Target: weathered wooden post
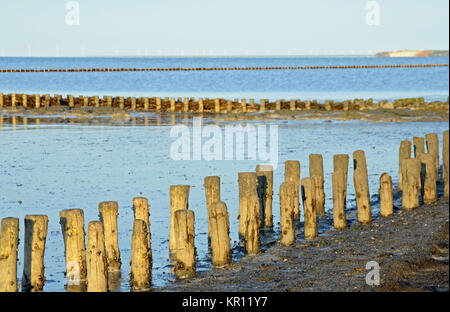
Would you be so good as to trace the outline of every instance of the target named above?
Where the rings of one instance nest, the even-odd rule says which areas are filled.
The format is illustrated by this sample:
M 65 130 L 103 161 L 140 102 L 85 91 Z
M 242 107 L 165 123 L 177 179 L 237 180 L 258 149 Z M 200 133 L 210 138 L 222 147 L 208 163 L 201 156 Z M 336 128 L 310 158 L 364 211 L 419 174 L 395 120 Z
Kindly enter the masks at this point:
M 44 104 L 47 108 L 48 107 L 50 106 L 50 102 L 51 98 L 50 94 L 45 94 L 44 97 Z
M 300 205 L 299 201 L 300 201 L 299 197 L 300 179 L 300 173 L 301 175 L 300 166 L 300 161 L 289 160 L 285 162 L 285 182 L 291 182 L 295 184 L 296 186 L 296 192 L 294 200 L 294 220 L 299 220 L 300 218 Z
M 35 107 L 36 109 L 40 108 L 40 96 L 41 95 L 37 94 L 35 96 Z
M 175 272 L 177 278 L 186 278 L 195 274 L 196 270 L 196 251 L 194 242 L 195 238 L 194 222 L 195 218 L 193 211 L 185 209 L 186 210 L 179 210 L 175 211 L 175 224 L 176 250 L 176 259 Z
M 332 175 L 333 202 L 333 224 L 335 229 L 345 229 L 347 225 L 346 224 L 346 210 L 345 212 L 346 204 L 346 190 L 347 190 L 344 171 L 341 169 L 337 169 Z
M 231 100 L 227 100 L 226 105 L 226 111 L 227 113 L 231 113 L 233 109 L 233 104 Z
M 24 267 L 22 281 L 22 290 L 35 292 L 42 291 L 45 282 L 44 269 L 44 256 L 48 225 L 48 217 L 44 215 L 27 215 L 25 218 L 25 232 L 24 255 Z
M 211 176 L 209 177 L 205 177 L 204 182 L 204 186 L 206 198 L 206 203 L 208 223 L 208 238 L 212 237 L 211 236 L 211 208 L 213 204 L 220 201 L 220 177 L 218 176 Z
M 291 182 L 283 182 L 280 186 L 280 237 L 281 235 L 280 241 L 281 245 L 285 246 L 289 246 L 295 243 L 295 235 L 294 212 L 294 205 L 295 191 L 296 185 Z
M 19 239 L 18 237 L 19 227 L 19 219 L 15 218 L 5 218 L 1 220 L 0 241 L 0 292 L 18 292 L 17 277 L 17 259 Z
M 450 175 L 449 168 L 449 130 L 444 131 L 443 142 L 443 170 L 444 190 L 444 196 L 448 198 L 449 196 L 449 179 Z
M 158 97 L 156 99 L 156 109 L 157 111 L 161 111 L 161 99 L 162 98 Z
M 265 227 L 273 227 L 273 215 L 272 211 L 273 193 L 273 166 L 269 165 L 257 165 L 256 168 L 257 179 L 258 183 L 257 188 L 258 198 L 263 199 L 261 202 L 260 216 L 265 217 L 262 221 Z
M 189 112 L 189 98 L 184 98 L 183 106 L 184 112 L 187 112 L 185 113 Z
M 305 104 L 305 108 L 306 110 L 310 110 L 311 108 L 311 101 L 306 101 Z
M 440 181 L 439 180 L 439 161 L 440 163 L 439 154 L 439 141 L 438 136 L 435 132 L 430 134 L 426 134 L 425 137 L 427 149 L 427 152 L 435 158 L 434 164 L 436 173 L 436 182 Z
M 242 99 L 241 102 L 242 112 L 245 112 L 243 113 L 247 112 L 247 104 L 246 99 Z
M 385 217 L 393 215 L 393 195 L 392 180 L 391 176 L 387 173 L 383 173 L 380 177 L 379 198 L 380 196 L 380 215 Z
M 14 93 L 12 94 L 11 95 L 11 105 L 14 109 L 16 106 L 16 101 L 17 103 L 16 98 L 16 94 Z
M 266 105 L 266 101 L 263 99 L 261 99 L 260 102 L 260 112 L 264 112 L 265 110 Z
M 176 109 L 175 104 L 175 98 L 170 98 L 170 110 L 171 112 L 175 112 L 175 107 Z
M 150 289 L 151 284 L 152 260 L 151 251 L 149 241 L 149 231 L 146 222 L 140 219 L 134 219 L 131 248 L 130 275 L 130 286 L 133 291 L 141 291 Z
M 169 246 L 169 250 L 171 254 L 175 252 L 177 248 L 176 245 L 175 221 L 175 212 L 179 210 L 188 210 L 188 202 L 190 186 L 186 185 L 175 185 L 170 187 L 170 208 L 171 214 L 170 227 Z
M 315 191 L 316 187 L 315 186 L 315 182 L 314 178 L 309 177 L 301 179 L 302 196 L 304 212 L 304 231 L 305 239 L 310 239 L 314 238 L 318 236 L 317 215 L 315 204 L 315 197 L 316 199 Z
M 217 99 L 214 100 L 214 107 L 215 107 L 214 109 L 215 113 L 220 113 L 220 99 L 215 98 Z
M 292 99 L 290 101 L 290 109 L 291 111 L 295 111 L 296 107 L 296 101 Z
M 340 169 L 341 170 L 342 170 L 345 176 L 345 183 L 347 186 L 348 180 L 348 173 L 349 159 L 349 155 L 345 154 L 339 154 L 333 156 L 333 162 L 334 172 L 335 172 Z
M 107 107 L 112 107 L 112 96 L 108 96 L 106 97 L 107 103 Z
M 108 266 L 105 251 L 105 241 L 102 222 L 96 221 L 91 221 L 88 225 L 87 254 L 87 288 L 88 292 L 107 292 L 108 288 Z
M 124 103 L 124 96 L 120 96 L 119 99 L 119 108 L 123 110 L 125 108 Z
M 435 154 L 425 153 L 420 155 L 418 159 L 420 160 L 421 164 L 421 191 L 424 204 L 434 204 L 437 200 L 436 181 L 437 183 L 438 172 L 436 172 L 435 165 L 436 159 L 434 155 Z
M 81 282 L 86 280 L 86 252 L 85 243 L 84 220 L 84 212 L 80 209 L 69 209 L 60 211 L 60 223 L 64 241 L 65 249 L 66 277 L 68 285 L 80 285 Z
M 419 193 L 421 189 L 421 180 L 420 176 L 421 170 L 421 161 L 418 159 L 405 159 L 402 165 L 403 186 L 402 197 L 402 209 L 413 209 L 419 207 Z
M 310 177 L 313 177 L 315 180 L 315 186 L 316 188 L 315 193 L 316 197 L 315 201 L 316 205 L 316 210 L 319 217 L 325 217 L 325 202 L 324 181 L 323 158 L 321 154 L 309 154 L 309 169 Z
M 23 94 L 22 97 L 22 106 L 25 108 L 29 107 L 28 106 L 27 102 L 28 98 L 29 97 L 25 94 Z
M 248 202 L 248 209 L 246 217 L 245 226 L 245 247 L 248 255 L 255 255 L 261 252 L 260 245 L 260 223 L 261 223 L 259 215 L 259 198 L 255 195 L 250 195 Z
M 425 141 L 423 137 L 413 137 L 414 153 L 414 157 L 417 158 L 422 154 L 425 153 Z
M 103 225 L 103 229 L 105 244 L 105 250 L 107 259 L 108 267 L 108 272 L 120 271 L 121 263 L 120 252 L 118 244 L 118 230 L 117 226 L 118 210 L 118 203 L 113 201 L 109 202 L 102 202 L 99 204 L 100 220 Z
M 100 107 L 100 105 L 99 96 L 94 96 L 94 105 L 96 108 Z
M 360 169 L 368 176 L 366 160 L 365 154 L 363 150 L 358 150 L 353 153 L 353 164 L 354 170 L 359 169 Z
M 245 238 L 246 228 L 246 223 L 250 207 L 250 200 L 251 196 L 255 195 L 256 197 L 257 191 L 257 177 L 256 173 L 252 172 L 245 172 L 241 173 L 238 173 L 239 195 L 239 213 L 238 217 L 239 223 L 239 234 L 240 238 Z
M 411 141 L 407 140 L 405 140 L 401 142 L 399 150 L 399 176 L 398 189 L 402 191 L 402 180 L 403 182 L 402 173 L 401 171 L 403 160 L 411 158 L 412 146 Z
M 137 197 L 133 199 L 134 220 L 141 220 L 145 222 L 146 226 L 146 230 L 148 234 L 148 238 L 147 238 L 149 250 L 150 250 L 150 257 L 151 255 L 151 240 L 150 221 L 149 219 L 150 215 L 148 199 L 143 197 Z
M 203 113 L 204 111 L 204 103 L 202 98 L 199 98 L 198 102 L 199 108 L 199 113 Z
M 4 97 L 3 93 L 0 93 L 0 108 L 3 108 L 4 106 Z
M 218 267 L 223 267 L 231 263 L 232 260 L 231 255 L 231 249 L 229 233 L 229 215 L 227 211 L 227 207 L 225 203 L 220 201 L 217 201 L 211 205 L 210 227 L 211 247 L 212 262 L 213 266 Z
M 131 110 L 136 110 L 136 97 L 131 97 Z
M 357 206 L 358 222 L 362 223 L 366 223 L 371 222 L 372 218 L 371 217 L 371 213 L 370 196 L 367 173 L 366 173 L 363 168 L 358 168 L 354 170 L 354 184 Z
M 84 107 L 88 107 L 89 103 L 89 97 L 85 96 L 83 98 L 83 105 Z
M 282 101 L 278 100 L 276 102 L 276 107 L 275 108 L 277 111 L 281 110 L 281 102 Z
M 74 103 L 74 97 L 71 95 L 67 95 L 68 100 L 69 104 L 69 107 L 72 108 L 75 106 Z
M 255 100 L 254 99 L 250 99 L 249 101 L 249 105 L 252 110 L 256 109 L 255 108 Z

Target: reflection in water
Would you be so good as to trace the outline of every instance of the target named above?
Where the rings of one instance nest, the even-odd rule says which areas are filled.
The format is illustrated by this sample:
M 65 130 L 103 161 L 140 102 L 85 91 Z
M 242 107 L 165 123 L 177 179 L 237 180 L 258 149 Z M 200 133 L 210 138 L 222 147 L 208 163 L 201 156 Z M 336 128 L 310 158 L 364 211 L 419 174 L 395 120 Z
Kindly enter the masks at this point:
M 67 284 L 66 287 L 66 291 L 69 292 L 86 292 L 87 290 L 87 286 L 86 282 L 82 282 L 78 285 L 71 285 Z
M 111 291 L 116 292 L 120 290 L 121 280 L 121 271 L 116 271 L 112 272 L 108 272 L 108 290 Z

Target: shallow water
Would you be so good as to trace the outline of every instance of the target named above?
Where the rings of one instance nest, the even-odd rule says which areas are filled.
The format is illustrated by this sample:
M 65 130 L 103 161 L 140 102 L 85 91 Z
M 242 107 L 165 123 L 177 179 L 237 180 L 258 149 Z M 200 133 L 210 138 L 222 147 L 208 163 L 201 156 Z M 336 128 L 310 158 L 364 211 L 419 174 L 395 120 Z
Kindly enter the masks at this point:
M 195 97 L 250 98 L 320 100 L 330 99 L 341 100 L 360 98 L 379 100 L 388 100 L 411 97 L 423 97 L 427 100 L 446 100 L 449 93 L 449 67 L 438 68 L 388 68 L 366 69 L 296 70 L 220 71 L 172 72 L 135 72 L 49 73 L 0 73 L 0 92 L 66 94 L 91 96 L 96 95 L 126 96 Z M 437 64 L 449 64 L 449 57 L 386 58 L 372 57 L 312 57 L 230 58 L 24 58 L 0 57 L 0 68 L 12 69 L 65 68 L 143 68 L 156 67 L 160 68 L 175 67 L 256 67 L 283 66 L 329 66 L 352 65 Z
M 151 206 L 151 223 L 153 258 L 153 284 L 158 287 L 175 278 L 170 272 L 168 241 L 169 231 L 169 186 L 177 184 L 191 184 L 189 206 L 195 213 L 195 241 L 198 252 L 198 272 L 210 268 L 207 239 L 206 203 L 203 187 L 203 177 L 211 175 L 220 175 L 222 200 L 227 204 L 230 215 L 231 236 L 234 246 L 238 240 L 238 172 L 253 171 L 259 160 L 200 161 L 175 161 L 170 158 L 170 147 L 175 139 L 169 136 L 172 124 L 184 124 L 191 126 L 192 121 L 188 115 L 168 115 L 140 114 L 138 118 L 126 123 L 79 123 L 67 120 L 63 123 L 51 123 L 52 119 L 38 118 L 16 119 L 0 118 L 0 186 L 0 217 L 20 217 L 20 240 L 18 270 L 20 279 L 23 268 L 24 216 L 28 214 L 47 214 L 49 218 L 45 263 L 47 281 L 44 290 L 49 291 L 64 291 L 65 280 L 64 245 L 59 223 L 59 210 L 73 208 L 83 208 L 85 213 L 85 224 L 98 218 L 98 203 L 113 200 L 119 202 L 119 243 L 122 259 L 122 276 L 118 291 L 129 291 L 128 278 L 133 217 L 132 204 L 133 197 L 144 196 L 148 198 Z M 337 121 L 316 120 L 312 121 L 272 121 L 272 125 L 278 125 L 279 141 L 278 165 L 274 175 L 274 192 L 273 203 L 275 234 L 267 237 L 268 242 L 278 237 L 279 207 L 279 187 L 284 177 L 284 161 L 292 159 L 301 161 L 301 177 L 308 177 L 308 154 L 321 153 L 324 159 L 326 206 L 328 213 L 332 208 L 331 172 L 333 155 L 345 153 L 351 155 L 357 148 L 365 150 L 369 175 L 369 183 L 374 205 L 374 215 L 378 214 L 376 205 L 379 176 L 385 171 L 393 177 L 394 183 L 398 182 L 398 148 L 401 140 L 436 132 L 442 145 L 442 132 L 448 128 L 448 122 L 370 123 L 359 121 Z M 350 167 L 348 186 L 348 219 L 355 217 L 354 191 Z M 204 124 L 218 124 L 221 128 L 230 123 L 204 118 Z M 238 260 L 241 255 L 239 248 L 234 248 L 233 259 Z M 321 231 L 329 227 L 329 221 L 325 218 L 321 223 Z M 256 121 L 248 121 L 247 124 L 261 124 Z

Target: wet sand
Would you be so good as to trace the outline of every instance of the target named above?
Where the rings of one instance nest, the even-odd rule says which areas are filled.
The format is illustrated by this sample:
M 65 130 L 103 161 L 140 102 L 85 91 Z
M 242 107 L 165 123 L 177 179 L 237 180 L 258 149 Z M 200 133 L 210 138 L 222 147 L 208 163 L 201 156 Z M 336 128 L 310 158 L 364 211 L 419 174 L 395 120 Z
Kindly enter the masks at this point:
M 449 204 L 448 199 L 441 198 L 436 204 L 422 206 L 411 211 L 397 210 L 392 217 L 377 217 L 369 225 L 354 224 L 342 231 L 330 230 L 314 240 L 297 242 L 294 246 L 286 247 L 277 244 L 256 257 L 247 256 L 225 269 L 215 269 L 201 273 L 196 277 L 188 280 L 178 281 L 155 291 L 222 291 L 243 292 L 252 291 L 273 292 L 301 292 L 313 291 L 340 292 L 403 291 L 449 291 L 449 269 L 448 265 L 449 247 Z M 377 261 L 380 267 L 380 286 L 370 286 L 366 284 L 366 274 L 371 270 L 365 270 L 368 261 Z

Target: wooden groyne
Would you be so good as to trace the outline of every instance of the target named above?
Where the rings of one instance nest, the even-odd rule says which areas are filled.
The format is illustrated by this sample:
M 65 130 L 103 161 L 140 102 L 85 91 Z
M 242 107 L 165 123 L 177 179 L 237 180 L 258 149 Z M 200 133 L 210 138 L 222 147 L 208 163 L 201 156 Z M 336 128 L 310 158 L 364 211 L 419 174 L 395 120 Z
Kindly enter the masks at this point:
M 249 99 L 199 98 L 187 97 L 183 98 L 137 97 L 111 96 L 85 96 L 38 94 L 21 94 L 17 93 L 6 94 L 0 93 L 0 110 L 40 110 L 61 108 L 70 109 L 83 109 L 87 110 L 98 109 L 113 109 L 131 111 L 202 113 L 226 114 L 231 113 L 249 113 L 284 110 L 289 111 L 362 111 L 398 109 L 423 110 L 449 110 L 449 101 L 444 102 L 440 101 L 427 102 L 422 98 L 410 98 L 391 101 L 383 100 L 376 102 L 371 99 L 358 99 L 339 101 L 327 100 L 320 104 L 317 100 L 284 99 L 272 101 L 263 98 L 258 102 L 254 99 Z
M 89 292 L 104 292 L 112 289 L 108 272 L 120 270 L 121 266 L 117 223 L 119 206 L 116 202 L 103 202 L 99 204 L 100 219 L 89 221 L 86 241 L 84 213 L 81 209 L 61 210 L 60 215 L 61 230 L 65 251 L 66 275 L 68 281 L 67 290 L 71 284 L 86 283 Z M 427 143 L 423 150 L 413 155 L 409 139 L 399 143 L 399 172 L 401 184 L 397 186 L 402 193 L 401 210 L 416 209 L 420 204 L 434 203 L 438 198 L 435 184 L 444 183 L 444 197 L 448 197 L 449 179 L 449 130 L 443 133 L 443 148 L 438 147 L 438 136 L 435 132 L 425 136 Z M 318 218 L 323 216 L 321 205 L 322 180 L 323 172 L 323 157 L 313 153 L 310 157 L 310 177 L 300 178 L 300 163 L 296 160 L 285 161 L 285 179 L 280 186 L 280 244 L 289 248 L 300 240 L 296 234 L 296 208 L 302 202 L 304 219 L 303 233 L 305 238 L 314 240 L 318 235 Z M 258 166 L 254 172 L 238 172 L 239 194 L 239 233 L 244 239 L 246 254 L 257 257 L 261 250 L 260 230 L 264 227 L 272 227 L 273 223 L 260 215 L 269 212 L 267 194 L 270 194 L 270 207 L 273 184 L 273 167 Z M 175 260 L 174 271 L 177 278 L 188 278 L 196 274 L 195 213 L 188 208 L 190 185 L 176 185 L 170 187 L 170 207 L 167 211 L 167 218 L 170 222 L 170 250 Z M 132 200 L 134 211 L 134 219 L 132 231 L 130 274 L 130 286 L 133 291 L 149 290 L 151 286 L 152 257 L 149 200 L 143 197 L 137 197 Z M 206 203 L 203 208 L 207 211 L 209 228 L 208 234 L 211 244 L 211 261 L 214 267 L 228 267 L 232 262 L 228 206 L 220 198 L 220 176 L 205 177 Z M 22 282 L 22 291 L 42 291 L 46 280 L 44 263 L 48 218 L 44 215 L 26 215 L 25 222 L 24 258 L 24 268 Z M 18 292 L 17 269 L 17 253 L 19 245 L 19 219 L 8 217 L 1 220 L 0 241 L 0 292 Z M 332 211 L 334 229 L 339 230 L 347 228 L 346 213 L 346 199 L 349 155 L 343 154 L 333 156 L 334 170 L 332 175 L 333 205 L 327 210 Z M 357 207 L 357 220 L 362 226 L 373 221 L 368 183 L 367 159 L 363 150 L 353 152 L 353 173 Z M 393 213 L 393 190 L 392 177 L 382 172 L 379 181 L 380 217 L 390 217 Z M 436 169 L 442 168 L 442 176 Z

